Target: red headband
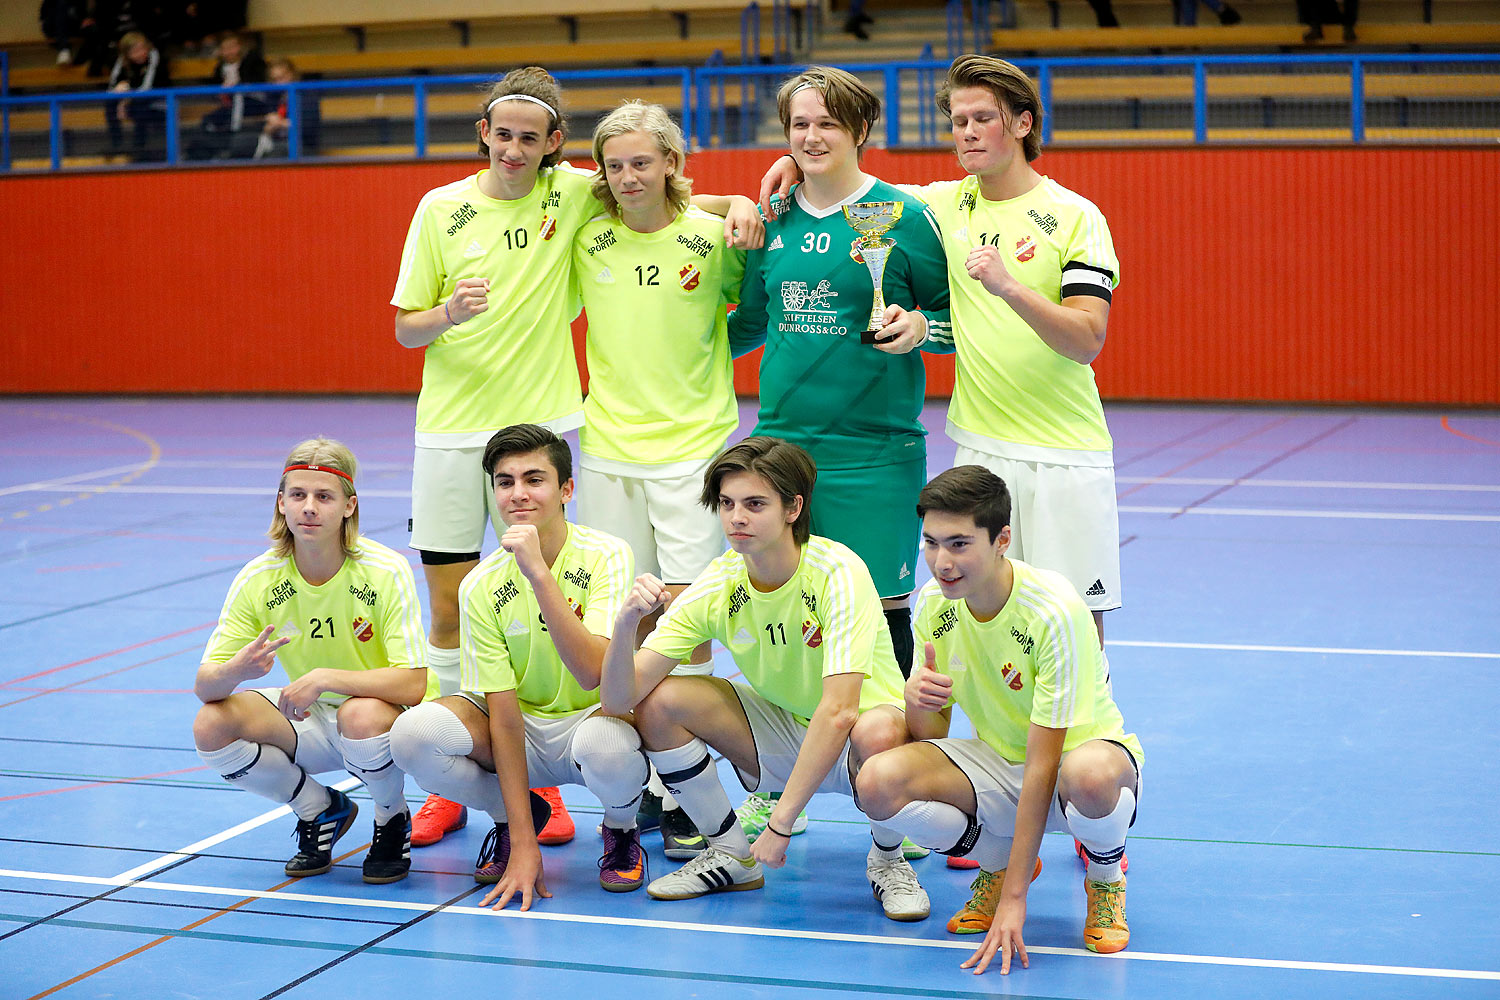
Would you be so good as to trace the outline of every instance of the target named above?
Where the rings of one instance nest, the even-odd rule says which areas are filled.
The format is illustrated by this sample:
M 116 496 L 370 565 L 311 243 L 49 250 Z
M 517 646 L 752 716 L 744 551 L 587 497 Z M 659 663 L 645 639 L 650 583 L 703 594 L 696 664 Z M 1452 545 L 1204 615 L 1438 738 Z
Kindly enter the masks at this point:
M 354 481 L 351 475 L 341 470 L 331 467 L 309 464 L 294 464 L 286 467 L 283 472 L 283 476 L 292 471 L 304 470 L 328 473 L 341 477 L 352 485 Z

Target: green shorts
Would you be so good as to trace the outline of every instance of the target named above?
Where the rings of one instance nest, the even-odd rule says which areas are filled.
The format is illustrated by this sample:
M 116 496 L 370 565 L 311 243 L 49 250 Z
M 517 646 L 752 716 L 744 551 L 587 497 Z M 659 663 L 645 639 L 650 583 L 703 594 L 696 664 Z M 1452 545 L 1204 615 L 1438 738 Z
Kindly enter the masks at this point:
M 921 526 L 915 511 L 918 495 L 926 481 L 926 457 L 897 464 L 853 469 L 819 469 L 813 494 L 810 531 L 848 546 L 866 563 L 881 598 L 898 597 L 911 593 L 915 588 Z

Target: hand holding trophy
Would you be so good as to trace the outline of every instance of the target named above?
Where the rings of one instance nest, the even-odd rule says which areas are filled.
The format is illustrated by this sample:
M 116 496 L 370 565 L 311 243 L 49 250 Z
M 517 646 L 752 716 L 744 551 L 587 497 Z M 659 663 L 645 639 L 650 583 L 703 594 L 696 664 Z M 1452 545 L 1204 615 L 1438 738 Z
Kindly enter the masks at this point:
M 890 254 L 896 245 L 896 240 L 882 238 L 900 220 L 904 204 L 898 201 L 856 203 L 844 206 L 843 213 L 848 224 L 861 235 L 854 242 L 854 246 L 870 272 L 873 284 L 873 303 L 866 330 L 861 334 L 861 343 L 876 344 L 878 332 L 883 328 L 886 305 L 883 295 L 883 277 Z

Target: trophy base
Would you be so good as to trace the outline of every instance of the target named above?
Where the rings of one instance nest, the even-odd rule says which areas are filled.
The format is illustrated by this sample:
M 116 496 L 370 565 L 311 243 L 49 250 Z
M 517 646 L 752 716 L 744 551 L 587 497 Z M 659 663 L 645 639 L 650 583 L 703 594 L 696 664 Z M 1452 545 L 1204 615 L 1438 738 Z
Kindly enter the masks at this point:
M 860 336 L 860 343 L 872 345 L 878 343 L 882 339 L 878 336 L 883 332 L 883 329 L 874 329 L 863 331 Z

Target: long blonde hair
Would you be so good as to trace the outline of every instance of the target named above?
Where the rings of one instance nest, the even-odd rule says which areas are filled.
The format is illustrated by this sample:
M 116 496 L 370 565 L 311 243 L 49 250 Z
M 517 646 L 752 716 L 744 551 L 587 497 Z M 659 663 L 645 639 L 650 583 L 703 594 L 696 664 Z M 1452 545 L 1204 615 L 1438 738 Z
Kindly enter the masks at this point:
M 284 462 L 284 470 L 289 470 L 295 466 L 316 466 L 334 472 L 340 483 L 345 501 L 357 495 L 353 480 L 357 470 L 357 462 L 350 449 L 339 441 L 323 437 L 317 437 L 302 442 L 294 447 Z M 283 471 L 278 487 L 277 499 L 273 504 L 273 518 L 267 533 L 276 555 L 282 558 L 291 555 L 294 547 L 292 533 L 280 508 L 280 500 L 286 486 L 287 472 Z M 344 519 L 342 527 L 342 549 L 347 558 L 356 558 L 355 546 L 359 537 L 359 510 L 357 504 L 354 511 Z
M 679 214 L 687 208 L 691 195 L 691 181 L 683 176 L 685 157 L 685 141 L 681 130 L 662 106 L 634 100 L 624 102 L 599 122 L 593 134 L 592 153 L 597 168 L 592 184 L 592 193 L 605 207 L 608 213 L 616 218 L 620 217 L 620 209 L 608 182 L 604 162 L 604 145 L 610 139 L 637 132 L 644 133 L 653 139 L 659 152 L 672 159 L 674 168 L 666 177 L 666 198 L 674 214 Z

